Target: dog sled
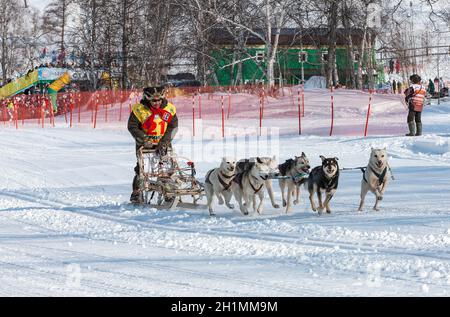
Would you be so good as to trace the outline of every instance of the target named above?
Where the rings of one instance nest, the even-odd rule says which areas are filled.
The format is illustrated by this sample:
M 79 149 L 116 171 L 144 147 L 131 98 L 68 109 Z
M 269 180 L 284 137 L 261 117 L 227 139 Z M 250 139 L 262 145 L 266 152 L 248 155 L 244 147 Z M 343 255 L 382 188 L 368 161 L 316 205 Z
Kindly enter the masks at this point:
M 173 210 L 177 207 L 191 209 L 206 208 L 206 206 L 197 203 L 205 194 L 204 189 L 204 185 L 196 179 L 195 163 L 185 158 L 176 156 L 171 148 L 167 150 L 166 154 L 162 156 L 153 149 L 146 149 L 142 146 L 138 151 L 140 189 L 141 189 L 143 204 L 159 209 Z

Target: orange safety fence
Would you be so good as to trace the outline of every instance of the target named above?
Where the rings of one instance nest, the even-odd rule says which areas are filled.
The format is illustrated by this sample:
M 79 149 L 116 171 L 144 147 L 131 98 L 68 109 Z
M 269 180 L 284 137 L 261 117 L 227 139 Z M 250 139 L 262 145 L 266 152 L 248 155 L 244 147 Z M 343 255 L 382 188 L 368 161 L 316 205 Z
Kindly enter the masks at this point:
M 277 128 L 281 134 L 326 135 L 389 135 L 402 133 L 405 129 L 405 109 L 401 102 L 401 95 L 342 89 L 331 90 L 323 89 L 306 89 L 301 85 L 270 89 L 256 84 L 232 87 L 211 86 L 207 87 L 171 87 L 166 94 L 167 99 L 176 106 L 180 126 L 189 127 L 193 136 L 202 132 L 195 130 L 207 127 L 216 127 L 222 132 L 218 135 L 224 137 L 237 133 L 240 128 L 249 128 L 254 127 L 258 134 L 262 134 L 262 128 Z M 57 94 L 58 111 L 53 113 L 49 96 L 41 95 L 20 95 L 0 101 L 0 127 L 13 127 L 18 128 L 30 126 L 51 127 L 55 125 L 66 124 L 70 127 L 86 126 L 94 128 L 117 124 L 125 128 L 132 106 L 141 99 L 142 90 L 106 90 L 78 92 L 65 92 Z M 201 119 L 201 124 L 196 123 Z

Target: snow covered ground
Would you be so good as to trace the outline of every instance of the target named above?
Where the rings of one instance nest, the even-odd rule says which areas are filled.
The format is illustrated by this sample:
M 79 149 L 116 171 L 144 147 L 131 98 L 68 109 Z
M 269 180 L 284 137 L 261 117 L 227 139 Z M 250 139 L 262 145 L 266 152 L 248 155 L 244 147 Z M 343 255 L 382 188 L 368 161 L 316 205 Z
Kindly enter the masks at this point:
M 361 171 L 342 171 L 337 193 L 331 203 L 333 214 L 319 216 L 310 210 L 304 189 L 301 195 L 301 203 L 293 208 L 293 213 L 286 215 L 282 209 L 275 210 L 267 200 L 263 215 L 242 216 L 238 211 L 216 206 L 217 217 L 210 218 L 205 210 L 188 210 L 164 211 L 128 205 L 135 161 L 133 141 L 123 124 L 96 129 L 84 128 L 69 129 L 60 120 L 55 128 L 38 129 L 31 126 L 21 129 L 0 126 L 0 295 L 7 296 L 380 296 L 450 296 L 450 102 L 439 106 L 433 105 L 426 108 L 423 117 L 425 135 L 417 138 L 383 135 L 364 138 L 360 136 L 341 136 L 331 137 L 282 133 L 269 152 L 277 151 L 280 162 L 304 151 L 309 157 L 313 166 L 320 164 L 319 155 L 338 156 L 341 167 L 366 166 L 371 147 L 387 147 L 395 178 L 389 185 L 379 213 L 372 211 L 374 195 L 367 195 L 365 212 L 357 213 L 361 176 Z M 223 153 L 223 142 L 219 139 L 204 140 L 200 151 L 210 151 L 195 161 L 201 181 L 208 170 L 216 165 Z M 239 159 L 260 145 L 261 152 L 267 150 L 256 137 L 238 135 L 236 144 L 227 142 Z M 198 141 L 178 137 L 174 148 L 186 151 Z M 291 127 L 295 132 L 297 122 L 293 120 Z M 278 202 L 280 189 L 275 185 Z

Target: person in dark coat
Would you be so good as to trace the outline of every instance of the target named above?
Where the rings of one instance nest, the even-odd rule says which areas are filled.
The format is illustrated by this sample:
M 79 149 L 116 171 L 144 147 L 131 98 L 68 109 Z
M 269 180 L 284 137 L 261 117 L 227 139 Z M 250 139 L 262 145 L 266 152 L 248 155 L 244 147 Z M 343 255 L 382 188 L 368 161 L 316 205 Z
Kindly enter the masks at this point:
M 394 61 L 395 60 L 391 59 L 389 61 L 389 74 L 392 74 L 394 71 Z
M 429 79 L 427 92 L 431 95 L 434 95 L 435 91 L 435 87 L 434 82 L 430 79 Z
M 136 146 L 136 154 L 141 147 L 154 150 L 161 156 L 166 154 L 177 131 L 178 125 L 178 119 L 176 115 L 176 107 L 172 104 L 168 102 L 164 96 L 165 92 L 164 87 L 159 86 L 157 87 L 148 87 L 143 90 L 143 96 L 141 101 L 133 106 L 128 121 L 128 130 L 135 140 Z M 139 183 L 139 173 L 140 167 L 138 161 L 134 169 L 135 173 L 133 181 L 133 191 L 130 198 L 131 203 L 142 203 L 142 195 Z
M 396 94 L 397 84 L 395 80 L 395 78 L 392 83 L 392 90 L 394 94 Z

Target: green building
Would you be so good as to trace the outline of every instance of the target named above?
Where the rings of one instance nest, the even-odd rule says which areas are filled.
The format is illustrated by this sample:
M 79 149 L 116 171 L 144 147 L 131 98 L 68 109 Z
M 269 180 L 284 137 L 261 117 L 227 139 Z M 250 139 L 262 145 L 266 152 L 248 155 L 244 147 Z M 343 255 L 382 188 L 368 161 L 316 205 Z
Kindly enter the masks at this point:
M 327 69 L 328 57 L 328 30 L 319 28 L 301 30 L 293 28 L 284 28 L 280 31 L 278 52 L 274 69 L 276 83 L 297 84 L 301 82 L 302 78 L 306 81 L 312 76 L 322 76 Z M 264 42 L 256 36 L 251 34 L 246 34 L 245 48 L 239 55 L 235 38 L 224 29 L 215 29 L 211 37 L 211 41 L 214 46 L 211 54 L 216 62 L 213 75 L 210 79 L 211 84 L 228 85 L 234 85 L 238 72 L 238 64 L 242 63 L 242 79 L 244 83 L 252 83 L 267 82 L 264 72 L 266 68 L 266 48 Z M 346 85 L 350 76 L 349 72 L 353 71 L 356 75 L 360 54 L 357 50 L 360 46 L 363 39 L 363 30 L 355 29 L 348 32 L 342 29 L 338 29 L 336 39 L 336 62 L 339 84 Z M 354 58 L 353 63 L 349 62 L 347 51 L 350 35 L 352 40 Z M 363 66 L 364 74 L 368 55 L 366 51 L 363 57 Z M 375 57 L 374 50 L 372 50 L 373 65 L 375 65 Z

